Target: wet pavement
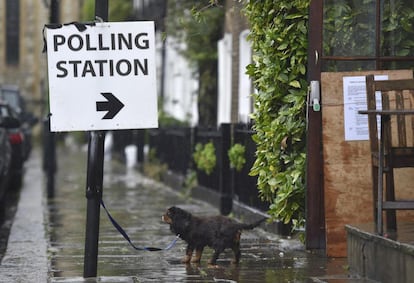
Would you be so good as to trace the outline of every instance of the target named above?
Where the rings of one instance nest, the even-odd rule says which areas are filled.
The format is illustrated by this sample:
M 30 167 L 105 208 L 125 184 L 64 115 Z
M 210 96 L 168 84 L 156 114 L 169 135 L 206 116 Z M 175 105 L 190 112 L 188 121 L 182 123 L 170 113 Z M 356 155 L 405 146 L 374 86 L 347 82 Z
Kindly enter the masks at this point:
M 32 273 L 15 281 L 11 280 L 14 271 L 18 273 L 19 264 L 14 265 L 16 269 L 7 268 L 5 259 L 11 258 L 7 251 L 0 267 L 0 282 L 53 282 L 57 283 L 76 282 L 242 282 L 365 282 L 369 282 L 352 276 L 347 272 L 347 259 L 331 259 L 305 251 L 302 244 L 297 240 L 284 238 L 258 228 L 251 231 L 243 231 L 241 242 L 242 257 L 239 265 L 231 264 L 232 253 L 228 250 L 220 256 L 217 267 L 208 266 L 207 261 L 213 252 L 207 247 L 199 264 L 183 264 L 179 261 L 184 256 L 185 244 L 181 239 L 171 250 L 158 252 L 135 251 L 113 226 L 101 208 L 98 268 L 98 278 L 82 279 L 83 273 L 86 208 L 85 188 L 86 180 L 86 151 L 74 148 L 59 148 L 59 161 L 55 198 L 49 201 L 43 200 L 32 202 L 44 207 L 46 220 L 43 226 L 47 234 L 34 230 L 48 242 L 46 270 L 44 268 L 44 255 L 37 256 L 23 250 L 27 256 L 26 266 L 30 266 L 45 277 L 31 277 L 36 280 L 26 280 Z M 202 201 L 188 198 L 164 185 L 142 176 L 136 169 L 127 169 L 124 165 L 114 161 L 105 161 L 103 198 L 107 207 L 137 246 L 147 246 L 166 247 L 175 237 L 171 233 L 168 226 L 161 221 L 161 216 L 168 207 L 175 205 L 199 215 L 213 215 L 219 213 L 216 208 Z M 42 190 L 42 176 L 39 152 L 34 152 L 30 161 L 22 196 L 29 190 Z M 39 244 L 36 249 L 46 249 L 43 240 L 34 238 Z M 4 270 L 9 270 L 9 276 L 4 275 Z M 33 265 L 33 260 L 39 264 Z
M 26 171 L 16 211 L 13 219 L 9 219 L 6 221 L 12 221 L 6 250 L 2 257 L 0 268 L 0 282 L 4 283 L 17 282 L 47 282 L 48 278 L 48 259 L 47 255 L 48 243 L 48 237 L 45 227 L 45 202 L 42 191 L 42 176 L 40 158 L 40 152 L 34 152 L 26 165 Z M 5 229 L 8 225 L 3 225 L 1 229 Z

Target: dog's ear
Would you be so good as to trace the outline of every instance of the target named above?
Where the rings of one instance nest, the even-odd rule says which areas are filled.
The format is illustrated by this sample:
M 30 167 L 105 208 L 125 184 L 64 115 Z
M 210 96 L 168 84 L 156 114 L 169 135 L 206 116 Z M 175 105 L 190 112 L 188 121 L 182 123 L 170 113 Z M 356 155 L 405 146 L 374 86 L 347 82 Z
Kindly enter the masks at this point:
M 191 222 L 191 214 L 184 210 L 177 207 L 171 207 L 169 210 L 172 220 L 174 226 L 179 227 L 182 229 L 185 229 L 189 227 Z
M 174 206 L 173 206 L 168 209 L 166 214 L 173 220 L 175 219 L 178 212 L 179 208 L 178 208 Z

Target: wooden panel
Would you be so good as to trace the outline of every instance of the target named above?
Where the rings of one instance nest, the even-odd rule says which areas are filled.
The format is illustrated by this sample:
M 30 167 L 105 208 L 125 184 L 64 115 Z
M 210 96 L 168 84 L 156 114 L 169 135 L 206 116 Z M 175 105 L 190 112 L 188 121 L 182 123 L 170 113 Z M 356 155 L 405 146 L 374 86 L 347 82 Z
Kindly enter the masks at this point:
M 350 224 L 373 222 L 373 213 L 370 154 L 369 141 L 345 141 L 344 136 L 343 78 L 347 76 L 364 76 L 370 74 L 387 74 L 390 79 L 403 79 L 412 78 L 412 70 L 399 70 L 397 71 L 375 71 L 359 72 L 321 73 L 322 109 L 322 128 L 324 184 L 326 235 L 326 251 L 328 256 L 337 257 L 345 257 L 347 251 L 345 225 Z M 400 191 L 404 196 L 408 192 L 407 183 L 412 183 L 413 169 L 400 169 L 405 171 L 396 173 L 396 186 L 406 188 L 401 191 L 397 189 L 396 194 Z

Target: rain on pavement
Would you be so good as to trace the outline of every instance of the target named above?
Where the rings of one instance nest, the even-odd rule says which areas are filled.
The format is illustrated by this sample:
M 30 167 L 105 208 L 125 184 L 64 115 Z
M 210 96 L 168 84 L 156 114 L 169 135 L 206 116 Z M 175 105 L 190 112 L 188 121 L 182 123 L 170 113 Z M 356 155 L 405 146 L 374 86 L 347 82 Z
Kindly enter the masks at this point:
M 241 245 L 242 257 L 239 265 L 231 265 L 232 251 L 227 251 L 220 256 L 217 267 L 208 266 L 207 261 L 212 253 L 211 249 L 206 248 L 200 264 L 183 264 L 179 261 L 184 255 L 186 244 L 180 239 L 171 250 L 154 252 L 138 251 L 134 250 L 112 225 L 101 208 L 98 268 L 98 277 L 92 281 L 82 278 L 83 272 L 86 207 L 85 191 L 87 151 L 60 147 L 58 153 L 58 168 L 55 198 L 48 201 L 50 244 L 49 251 L 51 263 L 51 282 L 238 282 L 327 282 L 331 279 L 335 282 L 350 282 L 346 270 L 346 259 L 329 259 L 306 252 L 299 241 L 283 238 L 258 228 L 251 231 L 243 231 Z M 104 177 L 103 200 L 111 213 L 129 235 L 134 244 L 141 246 L 166 247 L 175 237 L 161 220 L 161 216 L 169 206 L 176 205 L 198 215 L 213 215 L 219 213 L 216 208 L 202 201 L 190 199 L 162 184 L 143 176 L 135 169 L 128 169 L 118 161 L 106 160 L 104 167 Z M 361 282 L 356 277 L 354 282 Z

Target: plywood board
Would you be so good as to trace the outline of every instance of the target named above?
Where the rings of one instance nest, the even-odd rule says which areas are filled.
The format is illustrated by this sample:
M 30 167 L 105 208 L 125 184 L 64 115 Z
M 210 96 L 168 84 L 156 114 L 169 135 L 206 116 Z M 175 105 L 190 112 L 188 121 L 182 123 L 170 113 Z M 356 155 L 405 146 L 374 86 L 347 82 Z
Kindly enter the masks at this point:
M 356 72 L 326 73 L 321 74 L 322 131 L 323 141 L 325 210 L 327 255 L 334 257 L 345 257 L 347 251 L 345 225 L 350 224 L 373 222 L 373 203 L 371 178 L 371 165 L 369 141 L 345 141 L 344 124 L 343 83 L 343 76 L 364 76 L 370 74 L 386 74 L 392 79 L 412 78 L 412 70 L 398 70 L 396 71 L 378 71 Z M 412 183 L 413 169 L 405 169 L 401 172 L 396 173 L 396 185 L 403 188 L 402 193 L 406 194 L 405 190 L 410 188 L 404 184 Z

